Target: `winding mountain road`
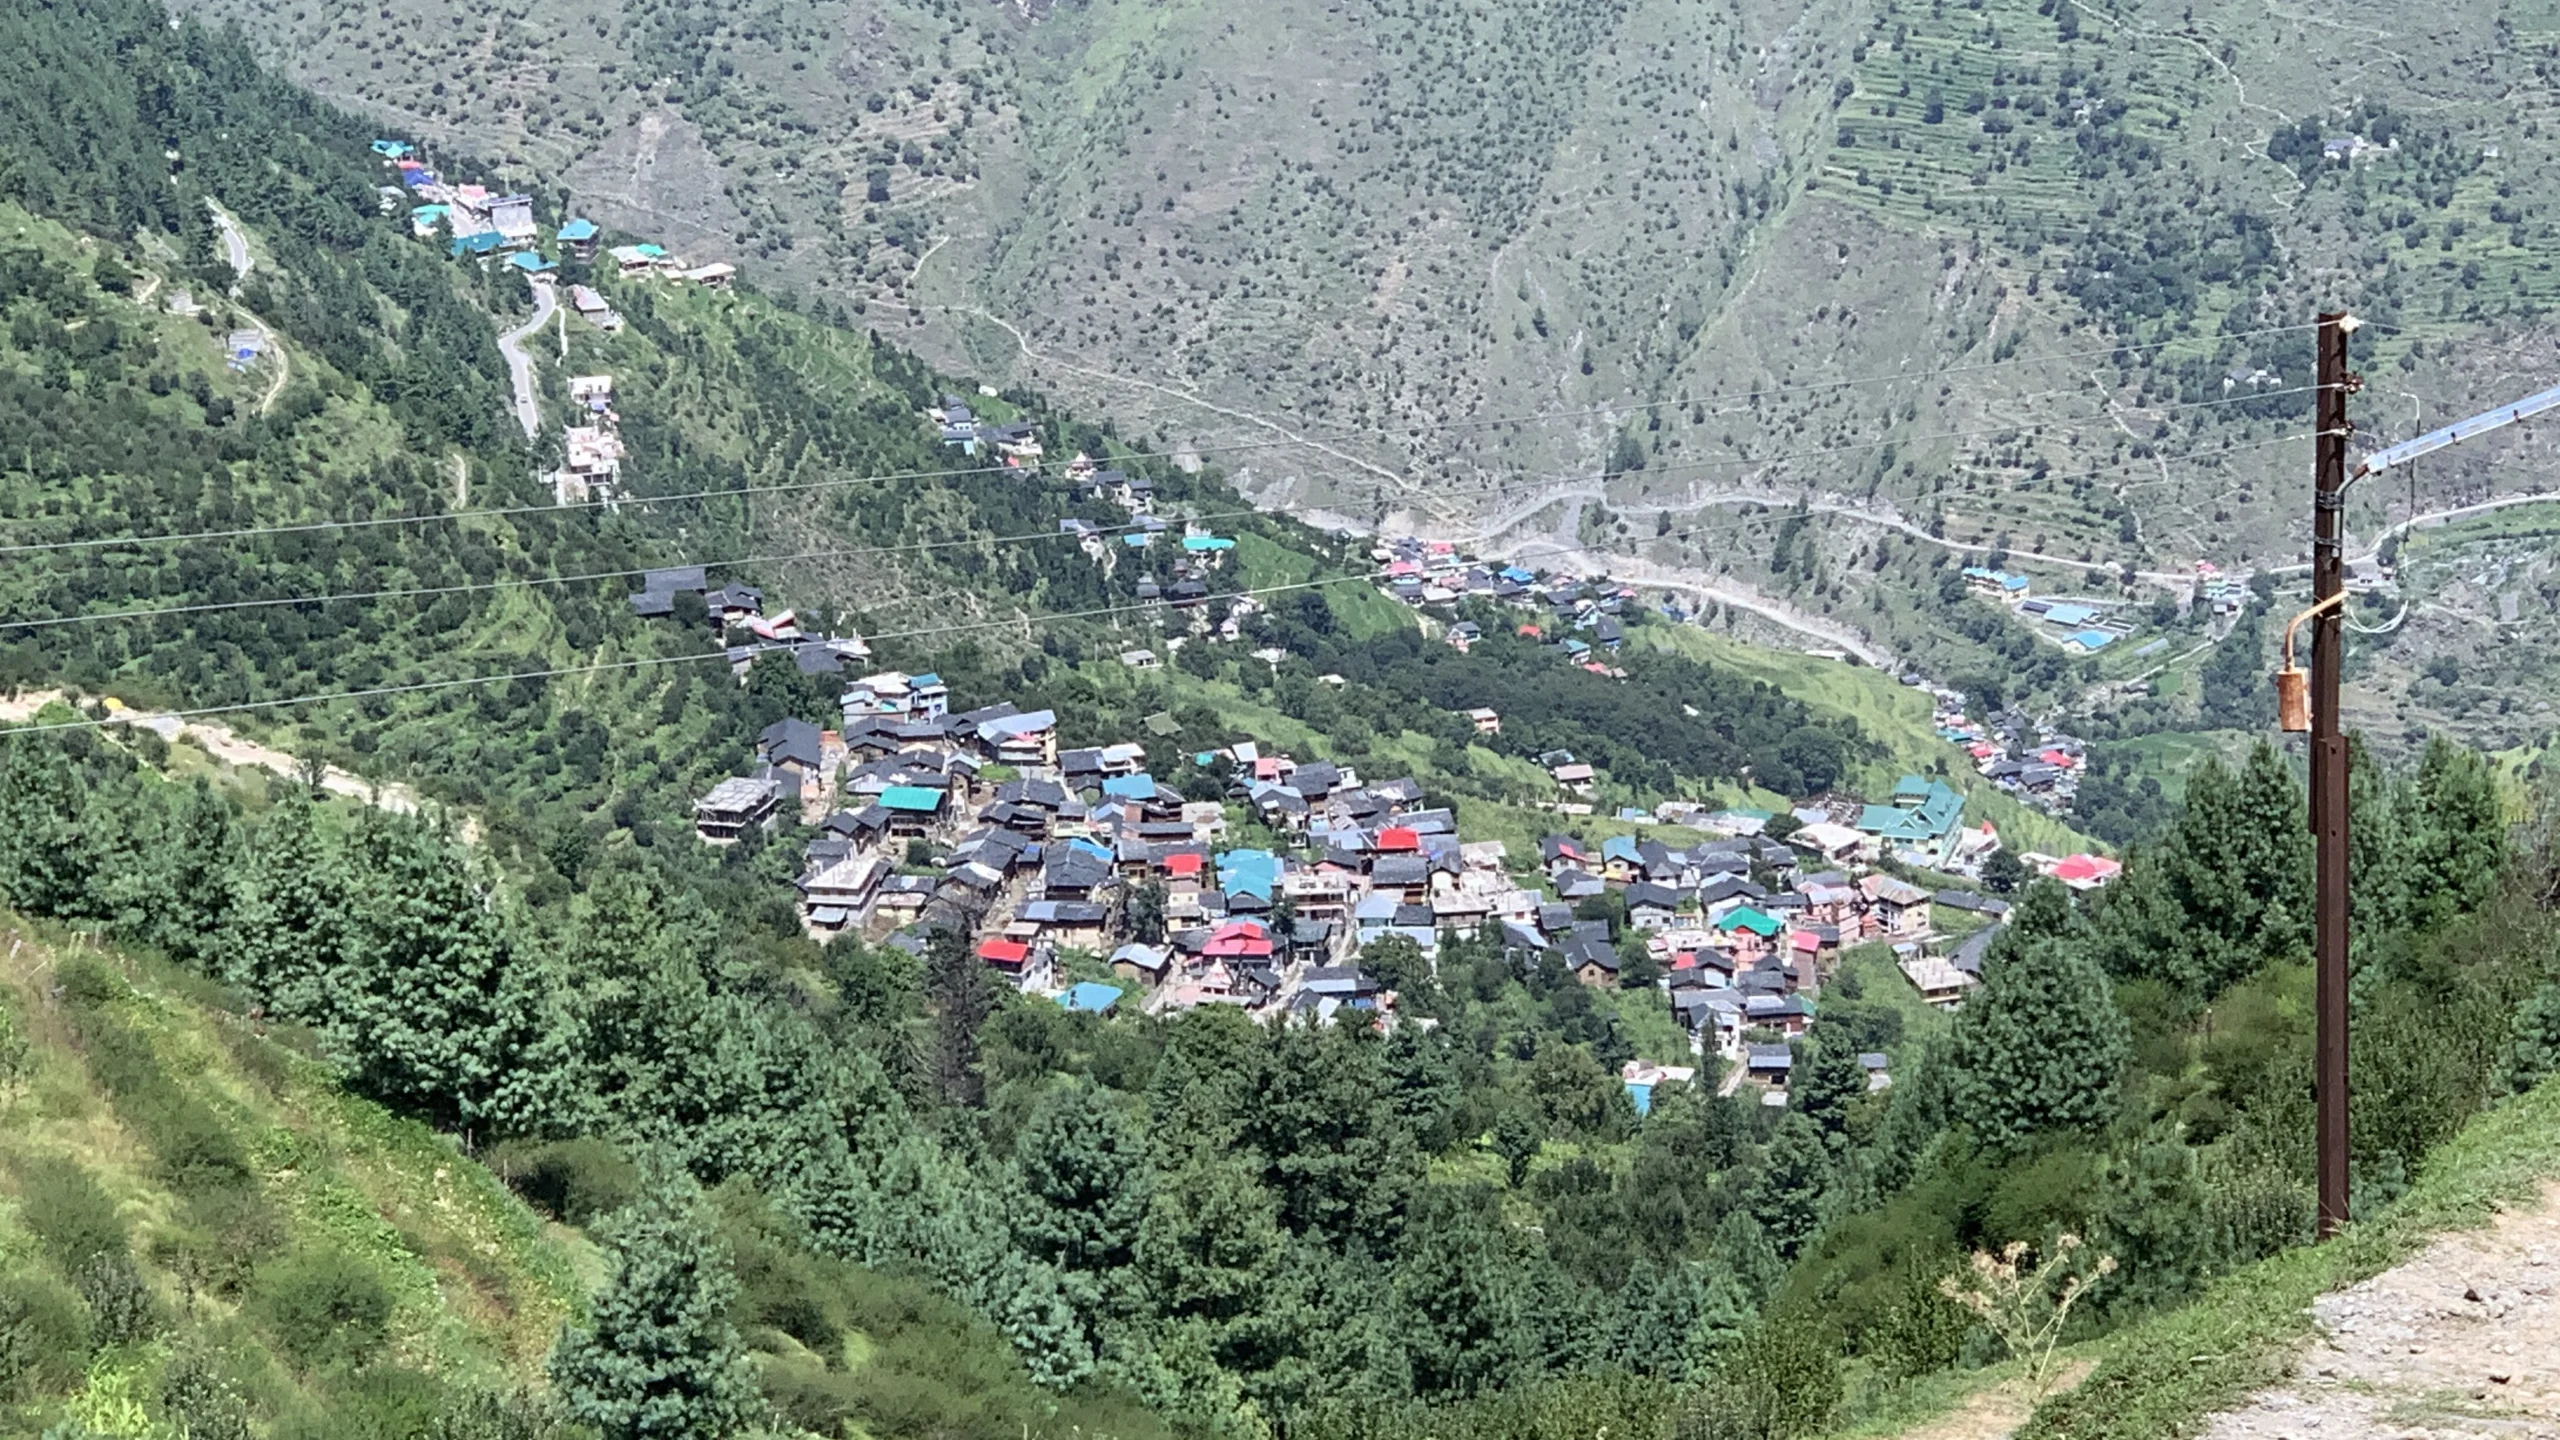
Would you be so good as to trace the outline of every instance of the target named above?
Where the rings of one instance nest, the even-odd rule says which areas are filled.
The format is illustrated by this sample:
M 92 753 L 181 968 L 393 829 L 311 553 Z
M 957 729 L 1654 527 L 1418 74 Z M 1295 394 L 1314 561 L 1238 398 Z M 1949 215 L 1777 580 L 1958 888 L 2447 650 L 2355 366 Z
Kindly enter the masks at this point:
M 502 333 L 496 341 L 509 370 L 515 416 L 529 442 L 537 437 L 541 424 L 532 361 L 523 343 L 552 319 L 557 307 L 556 286 L 537 281 L 533 286 L 536 308 L 533 316 L 516 329 Z
M 235 273 L 235 287 L 232 293 L 237 294 L 237 283 L 248 278 L 254 263 L 244 232 L 234 217 L 217 204 L 208 199 L 207 206 L 213 218 L 224 245 L 228 264 Z
M 1487 558 L 1539 562 L 1577 573 L 1604 573 L 1614 579 L 1651 588 L 1691 594 L 1754 615 L 1855 656 L 1874 668 L 1891 673 L 1899 669 L 1895 657 L 1850 626 L 1807 612 L 1733 582 L 1698 571 L 1658 564 L 1637 556 L 1573 545 L 1545 538 L 1533 538 L 1487 553 Z M 1584 567 L 1559 558 L 1568 555 L 1586 556 L 1598 562 Z

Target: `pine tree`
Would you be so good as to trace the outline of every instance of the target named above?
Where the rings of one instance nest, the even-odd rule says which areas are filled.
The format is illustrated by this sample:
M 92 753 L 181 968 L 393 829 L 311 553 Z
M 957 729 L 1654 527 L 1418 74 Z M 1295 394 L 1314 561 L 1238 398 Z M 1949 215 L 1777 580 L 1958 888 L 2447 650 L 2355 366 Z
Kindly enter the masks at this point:
M 1391 1243 L 1410 1193 L 1421 1181 L 1419 1158 L 1387 1098 L 1380 1037 L 1367 1027 L 1344 1025 L 1320 1029 L 1294 1027 L 1281 1031 L 1260 1051 L 1252 1083 L 1256 1100 L 1245 1113 L 1244 1142 L 1265 1159 L 1264 1184 L 1280 1198 L 1284 1223 L 1294 1232 L 1343 1244 L 1381 1246 Z
M 1812 1123 L 1834 1152 L 1847 1149 L 1852 1142 L 1851 1125 L 1854 1110 L 1862 1104 L 1868 1092 L 1866 1070 L 1847 1041 L 1816 1039 L 1799 1057 L 1787 1090 L 1791 1109 Z
M 1492 1140 L 1494 1153 L 1504 1161 L 1507 1184 L 1516 1190 L 1526 1182 L 1533 1162 L 1543 1147 L 1546 1136 L 1543 1119 L 1534 1106 L 1524 1102 L 1515 1101 L 1504 1105 L 1496 1119 Z
M 164 856 L 153 881 L 161 887 L 159 902 L 147 915 L 146 934 L 175 959 L 202 966 L 210 957 L 215 938 L 227 922 L 233 893 L 232 868 L 236 858 L 236 829 L 231 805 L 200 775 L 178 803 L 159 846 Z
M 2236 777 L 2209 757 L 2189 777 L 2184 811 L 2160 847 L 2129 868 L 2100 914 L 2100 955 L 2106 969 L 2117 976 L 2162 978 L 2198 1004 L 2270 961 L 2301 952 L 2309 939 L 2311 841 L 2305 825 L 2302 788 L 2273 748 L 2261 743 Z
M 2493 775 L 2483 755 L 2436 737 L 2426 747 L 2414 777 L 2406 831 L 2406 885 L 2411 926 L 2429 927 L 2481 906 L 2493 892 L 2507 861 L 2506 828 Z
M 1445 1029 L 1402 1024 L 1386 1038 L 1382 1060 L 1390 1107 L 1423 1154 L 1438 1154 L 1456 1140 L 1456 1127 L 1465 1099 L 1465 1087 L 1458 1072 L 1456 1055 Z
M 1513 1231 L 1502 1220 L 1498 1198 L 1489 1189 L 1436 1190 L 1413 1229 L 1410 1244 L 1396 1271 L 1396 1288 L 1412 1321 L 1406 1331 L 1416 1390 L 1423 1395 L 1472 1394 L 1519 1381 L 1541 1369 L 1542 1352 L 1533 1322 L 1534 1282 Z
M 1821 1429 L 1843 1398 L 1838 1339 L 1829 1328 L 1799 1314 L 1766 1315 L 1720 1363 L 1713 1381 L 1699 1390 L 1674 1430 L 1676 1440 L 1793 1440 Z
M 1162 943 L 1165 933 L 1165 917 L 1166 893 L 1161 883 L 1151 878 L 1143 878 L 1130 887 L 1126 904 L 1126 918 L 1131 938 L 1138 943 L 1153 945 Z
M 2513 1017 L 2504 1073 L 2506 1084 L 2517 1093 L 2529 1090 L 2560 1070 L 2560 980 L 2542 984 L 2520 1005 Z
M 1159 1180 L 1134 1251 L 1157 1313 L 1170 1319 L 1200 1321 L 1214 1349 L 1224 1354 L 1264 1305 L 1287 1246 L 1275 1200 L 1235 1161 L 1203 1155 Z
M 717 1240 L 695 1184 L 671 1167 L 653 1167 L 641 1199 L 601 1227 L 612 1251 L 608 1276 L 593 1305 L 588 1328 L 565 1331 L 551 1359 L 551 1374 L 574 1418 L 595 1427 L 606 1440 L 724 1440 L 747 1426 L 758 1408 L 752 1373 L 727 1311 L 736 1291 L 727 1249 Z
M 2008 1150 L 2047 1130 L 2099 1131 L 2116 1116 L 2123 1073 L 2132 1049 L 2127 1022 L 2114 1005 L 2107 978 L 2076 943 L 2049 938 L 2032 941 L 2012 953 L 1987 959 L 1983 986 L 1958 1014 L 1949 1055 L 1954 1112 L 1987 1146 Z
M 1031 1202 L 1018 1209 L 1014 1232 L 1026 1251 L 1059 1269 L 1067 1298 L 1091 1329 L 1131 1307 L 1136 1242 L 1153 1190 L 1143 1139 L 1120 1105 L 1103 1089 L 1081 1080 L 1048 1090 L 1016 1138 L 1013 1164 Z
M 87 877 L 80 821 L 85 807 L 86 789 L 77 785 L 60 748 L 37 737 L 19 736 L 0 744 L 7 754 L 0 758 L 0 899 L 21 910 L 38 915 L 77 915 L 86 894 Z
M 332 1011 L 324 1034 L 354 1062 L 356 1083 L 376 1096 L 456 1124 L 479 1119 L 496 1089 L 506 1056 L 498 997 L 508 960 L 507 936 L 475 874 L 471 855 L 454 841 L 419 821 L 367 811 L 357 826 L 342 950 L 327 972 Z
M 336 1002 L 328 979 L 343 950 L 342 908 L 345 882 L 339 850 L 321 831 L 316 805 L 303 787 L 283 787 L 237 877 L 223 957 L 223 978 L 261 999 L 286 1017 L 324 1028 L 336 1019 Z
M 973 1108 L 984 1102 L 984 1078 L 980 1067 L 979 1030 L 995 1007 L 992 985 L 966 934 L 948 927 L 935 932 L 927 950 L 926 991 L 935 1018 L 934 1083 L 944 1103 Z
M 1760 1170 L 1747 1199 L 1748 1208 L 1781 1258 L 1793 1259 L 1820 1229 L 1834 1159 L 1815 1125 L 1801 1114 L 1790 1114 L 1780 1125 L 1762 1157 Z

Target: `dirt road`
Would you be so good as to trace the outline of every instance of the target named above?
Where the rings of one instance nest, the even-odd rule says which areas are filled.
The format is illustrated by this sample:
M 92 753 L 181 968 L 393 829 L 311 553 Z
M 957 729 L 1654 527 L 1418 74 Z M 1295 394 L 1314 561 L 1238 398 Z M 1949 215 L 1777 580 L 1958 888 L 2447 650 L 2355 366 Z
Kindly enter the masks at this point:
M 2546 1186 L 2540 1207 L 2510 1209 L 2486 1229 L 2446 1234 L 2413 1259 L 2349 1289 L 2322 1297 L 2311 1307 L 2324 1335 L 2301 1357 L 2294 1380 L 2212 1420 L 2204 1440 L 2428 1440 L 2497 1436 L 2521 1440 L 2560 1440 L 2560 1181 Z
M 148 729 L 170 743 L 186 743 L 231 766 L 261 768 L 284 777 L 300 777 L 304 770 L 300 758 L 245 737 L 218 723 L 133 710 L 116 711 L 112 722 Z M 326 768 L 320 784 L 329 792 L 369 803 L 391 814 L 414 814 L 420 809 L 419 798 L 411 787 L 397 783 L 381 784 L 335 767 Z M 34 717 L 46 705 L 66 698 L 58 691 L 47 690 L 0 699 L 0 723 L 22 723 Z M 476 836 L 476 823 L 466 820 L 463 827 L 466 839 Z
M 1894 674 L 1899 664 L 1891 654 L 1848 625 L 1814 615 L 1726 579 L 1695 570 L 1665 565 L 1615 551 L 1598 551 L 1545 539 L 1526 539 L 1486 549 L 1487 558 L 1514 561 L 1580 573 L 1601 574 L 1636 585 L 1691 594 L 1757 616 L 1849 654 L 1882 671 Z

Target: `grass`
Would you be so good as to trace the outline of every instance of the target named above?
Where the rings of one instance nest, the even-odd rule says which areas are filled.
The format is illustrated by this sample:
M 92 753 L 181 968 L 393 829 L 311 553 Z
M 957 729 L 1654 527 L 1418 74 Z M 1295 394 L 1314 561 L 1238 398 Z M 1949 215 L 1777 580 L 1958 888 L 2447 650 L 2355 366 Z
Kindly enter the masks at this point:
M 1906 1044 L 1944 1029 L 1952 1022 L 1949 1014 L 1928 1005 L 1895 963 L 1889 944 L 1877 943 L 1853 947 L 1843 952 L 1833 986 L 1837 987 L 1837 977 L 1855 976 L 1860 984 L 1864 1003 L 1887 1005 L 1904 1015 Z
M 1990 820 L 2010 848 L 2060 854 L 2106 848 L 2063 821 L 2028 807 L 1981 777 L 1962 753 L 1934 733 L 1932 702 L 1923 694 L 1870 667 L 1750 646 L 1695 626 L 1647 625 L 1632 632 L 1632 640 L 1723 666 L 1778 687 L 1815 708 L 1855 720 L 1862 735 L 1884 747 L 1885 757 L 1861 767 L 1853 781 L 1871 795 L 1888 795 L 1895 780 L 1906 772 L 1941 777 L 1967 797 L 1967 824 Z
M 2191 1305 L 2138 1325 L 2109 1341 L 2097 1368 L 2080 1387 L 2041 1406 L 2019 1440 L 2132 1440 L 2192 1432 L 2204 1417 L 2283 1377 L 2291 1355 L 2313 1332 L 2307 1307 L 2314 1298 L 2386 1270 L 2442 1231 L 2483 1225 L 2501 1210 L 2532 1199 L 2541 1183 L 2560 1172 L 2560 1085 L 2545 1084 L 2479 1118 L 2428 1159 L 2411 1191 L 2376 1220 L 2350 1227 L 2329 1244 L 2294 1250 L 2226 1276 Z
M 180 1342 L 192 1331 L 223 1334 L 222 1344 L 261 1357 L 273 1348 L 240 1291 L 181 1283 L 205 1241 L 192 1193 L 173 1188 L 154 1152 L 146 1092 L 105 1082 L 99 1026 L 118 1032 L 119 1075 L 142 1063 L 201 1104 L 199 1123 L 224 1130 L 247 1158 L 250 1190 L 276 1219 L 273 1240 L 246 1262 L 260 1276 L 271 1261 L 331 1253 L 371 1274 L 394 1300 L 384 1359 L 453 1380 L 512 1385 L 536 1378 L 554 1337 L 579 1308 L 591 1262 L 584 1241 L 542 1220 L 441 1135 L 337 1088 L 328 1066 L 229 1011 L 205 982 L 157 963 L 94 950 L 84 939 L 10 918 L 1 998 L 33 1040 L 33 1072 L 0 1131 L 0 1195 L 13 1195 L 32 1166 L 48 1158 L 73 1160 L 112 1197 Z M 140 1393 L 152 1393 L 167 1347 L 149 1347 L 96 1371 L 74 1406 L 106 1404 L 114 1387 L 141 1376 Z M 130 989 L 106 1000 L 64 999 L 56 987 L 61 966 L 79 952 L 119 973 Z M 13 1284 L 36 1283 L 28 1236 L 13 1200 L 0 1208 L 0 1268 Z M 284 1366 L 272 1369 L 270 1397 L 283 1402 L 302 1382 Z

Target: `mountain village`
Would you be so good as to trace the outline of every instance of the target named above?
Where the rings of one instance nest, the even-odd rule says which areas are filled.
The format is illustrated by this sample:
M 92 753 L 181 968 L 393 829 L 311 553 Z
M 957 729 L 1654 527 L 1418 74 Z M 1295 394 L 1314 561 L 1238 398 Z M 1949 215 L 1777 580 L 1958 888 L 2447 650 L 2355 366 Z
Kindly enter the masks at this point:
M 1449 941 L 1493 941 L 1518 966 L 1553 966 L 1589 987 L 1621 988 L 1633 963 L 1688 1038 L 1692 1061 L 1714 1057 L 1728 1083 L 1754 1080 L 1779 1104 L 1796 1040 L 1818 1024 L 1822 987 L 1847 949 L 1882 943 L 1923 1000 L 1953 1009 L 1975 985 L 2008 903 L 1943 881 L 1976 878 L 2002 842 L 1990 824 L 1966 825 L 1964 796 L 1940 779 L 1906 775 L 1881 802 L 1825 793 L 1779 813 L 1670 801 L 1605 817 L 1621 830 L 1593 840 L 1553 832 L 1529 855 L 1463 832 L 1456 813 L 1409 776 L 1372 776 L 1242 735 L 1211 751 L 1161 754 L 1171 718 L 1105 744 L 1061 747 L 1058 716 L 1028 694 L 961 707 L 939 674 L 862 670 L 871 648 L 860 636 L 806 633 L 796 612 L 743 585 L 714 586 L 701 566 L 652 571 L 629 603 L 644 618 L 688 617 L 734 641 L 728 657 L 741 684 L 759 660 L 788 658 L 804 677 L 843 676 L 837 726 L 786 717 L 765 728 L 743 770 L 697 799 L 691 819 L 703 844 L 797 843 L 797 912 L 813 939 L 855 936 L 922 954 L 937 932 L 955 935 L 1008 984 L 1093 1015 L 1232 1006 L 1268 1023 L 1408 1023 L 1373 951 L 1394 942 L 1429 966 Z M 1483 632 L 1449 608 L 1460 596 L 1488 599 L 1527 612 L 1519 634 L 1552 643 L 1560 661 L 1609 675 L 1637 594 L 1607 582 L 1476 562 L 1445 546 L 1403 539 L 1376 546 L 1384 593 L 1440 615 L 1438 635 L 1463 650 Z M 1210 581 L 1235 542 L 1156 514 L 1146 482 L 1077 455 L 1065 471 L 1086 498 L 1122 507 L 1126 524 L 1061 521 L 1096 562 L 1163 554 L 1136 591 L 1163 631 L 1162 648 L 1234 641 L 1254 598 L 1235 595 L 1213 625 Z M 1941 692 L 1940 735 L 1964 742 L 2001 785 L 2051 783 L 2007 768 L 2017 745 L 2040 745 L 2034 767 L 2065 777 L 2079 758 L 2013 715 L 1977 727 Z M 946 442 L 1036 467 L 1039 440 L 1026 425 L 981 420 L 956 396 L 923 417 Z M 1552 808 L 1566 822 L 1594 816 L 1595 767 L 1558 751 L 1539 757 L 1557 786 Z M 2085 890 L 2113 877 L 2113 860 L 2025 854 L 2023 864 Z M 1638 1060 L 1623 1077 L 1634 1092 L 1691 1068 Z M 1484 707 L 1467 713 L 1478 732 L 1499 732 L 1500 715 Z M 1157 668 L 1155 648 L 1123 654 L 1131 669 Z M 1669 825 L 1692 837 L 1677 845 L 1644 832 Z

